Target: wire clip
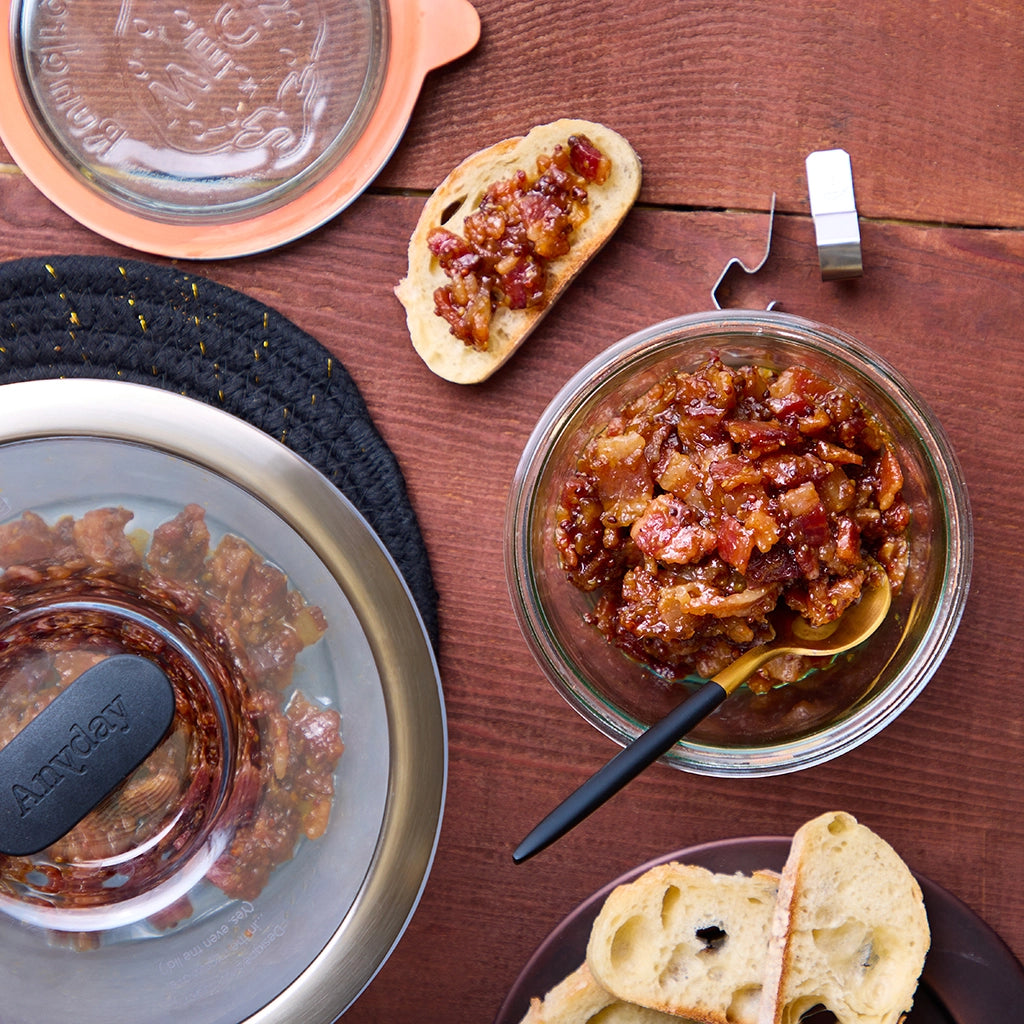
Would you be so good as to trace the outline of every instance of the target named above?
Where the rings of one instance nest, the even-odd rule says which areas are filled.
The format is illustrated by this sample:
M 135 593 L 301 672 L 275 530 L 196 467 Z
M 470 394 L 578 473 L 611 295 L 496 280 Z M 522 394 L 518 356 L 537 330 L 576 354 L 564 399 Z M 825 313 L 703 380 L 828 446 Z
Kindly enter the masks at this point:
M 748 275 L 756 274 L 766 263 L 770 255 L 776 203 L 776 196 L 773 192 L 769 213 L 766 245 L 763 257 L 755 266 L 749 267 L 737 257 L 732 257 L 726 264 L 719 277 L 711 289 L 711 298 L 715 308 L 719 310 L 723 308 L 720 302 L 718 293 L 725 283 L 726 279 L 734 269 L 738 268 Z M 766 308 L 770 311 L 777 305 L 774 299 Z

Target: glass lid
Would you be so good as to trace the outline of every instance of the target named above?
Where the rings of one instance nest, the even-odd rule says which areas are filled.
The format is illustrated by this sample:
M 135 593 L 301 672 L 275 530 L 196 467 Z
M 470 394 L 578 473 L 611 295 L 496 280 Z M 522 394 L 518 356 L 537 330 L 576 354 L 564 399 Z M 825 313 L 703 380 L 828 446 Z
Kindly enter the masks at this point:
M 151 0 L 0 0 L 10 28 L 0 63 L 0 135 L 22 169 L 51 200 L 94 231 L 144 251 L 197 259 L 248 254 L 294 239 L 335 215 L 362 192 L 389 158 L 404 131 L 426 73 L 472 49 L 479 36 L 479 18 L 467 0 L 240 0 L 196 0 L 173 6 Z
M 185 5 L 168 5 L 157 0 L 90 0 L 80 3 L 24 1 L 17 6 L 18 58 L 26 100 L 54 151 L 107 199 L 157 220 L 213 219 L 222 222 L 278 206 L 316 181 L 353 146 L 380 96 L 387 55 L 387 11 L 382 0 L 348 0 L 326 4 L 317 0 L 273 0 L 269 3 L 225 3 L 221 0 L 196 0 Z
M 377 970 L 411 916 L 433 854 L 443 797 L 446 744 L 439 681 L 422 626 L 396 570 L 358 513 L 311 466 L 250 425 L 180 395 L 121 382 L 60 380 L 3 386 L 0 428 L 0 979 L 5 1024 L 72 1018 L 95 1023 L 190 1020 L 196 1024 L 336 1019 Z

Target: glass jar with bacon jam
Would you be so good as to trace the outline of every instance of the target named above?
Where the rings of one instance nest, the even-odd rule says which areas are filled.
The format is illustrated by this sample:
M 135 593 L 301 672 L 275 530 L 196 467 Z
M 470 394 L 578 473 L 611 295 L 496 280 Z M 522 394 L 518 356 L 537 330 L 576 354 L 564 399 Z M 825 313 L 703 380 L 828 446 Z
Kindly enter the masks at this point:
M 671 766 L 710 775 L 771 775 L 822 762 L 876 734 L 911 703 L 941 663 L 963 613 L 972 562 L 971 509 L 955 454 L 935 414 L 893 366 L 845 332 L 777 311 L 723 310 L 673 318 L 619 340 L 582 367 L 542 412 L 515 471 L 507 512 L 506 564 L 513 609 L 532 653 L 558 693 L 593 726 L 625 744 L 741 653 L 773 639 L 776 618 L 797 614 L 818 625 L 837 619 L 884 572 L 893 587 L 892 609 L 869 642 L 832 659 L 775 658 L 664 756 Z

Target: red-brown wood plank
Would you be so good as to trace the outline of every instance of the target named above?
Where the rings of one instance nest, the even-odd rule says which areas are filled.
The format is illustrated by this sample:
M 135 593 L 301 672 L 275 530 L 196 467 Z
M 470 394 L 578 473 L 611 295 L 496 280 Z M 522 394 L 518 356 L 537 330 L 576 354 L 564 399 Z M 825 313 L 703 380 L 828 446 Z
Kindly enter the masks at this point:
M 562 115 L 603 120 L 629 138 L 645 162 L 644 204 L 719 209 L 766 209 L 773 191 L 782 211 L 808 211 L 803 159 L 814 149 L 844 147 L 852 156 L 859 209 L 866 216 L 928 223 L 1024 227 L 1024 23 L 1016 0 L 963 3 L 958 0 L 882 0 L 858 4 L 797 0 L 740 0 L 727 4 L 690 0 L 626 3 L 616 0 L 569 0 L 540 4 L 527 0 L 474 0 L 482 22 L 481 42 L 468 56 L 429 74 L 404 141 L 377 181 L 382 188 L 432 189 L 456 161 L 478 148 Z
M 859 4 L 796 0 L 741 0 L 726 4 L 690 0 L 650 3 L 573 0 L 545 4 L 475 0 L 484 28 L 479 46 L 462 61 L 431 74 L 405 143 L 380 180 L 395 187 L 433 188 L 451 164 L 474 149 L 559 116 L 579 116 L 606 122 L 630 138 L 645 162 L 644 202 L 718 209 L 764 209 L 775 191 L 782 210 L 808 210 L 803 161 L 812 150 L 841 146 L 851 153 L 860 211 L 869 217 L 1007 227 L 1024 225 L 1024 23 L 1016 0 L 964 4 L 955 0 L 887 0 Z
M 1024 673 L 1024 563 L 1018 538 L 1024 483 L 1018 467 L 1024 393 L 1016 371 L 1024 356 L 1024 21 L 1015 0 L 988 2 L 881 0 L 860 4 L 789 0 L 615 2 L 476 0 L 484 31 L 474 53 L 429 75 L 404 140 L 367 197 L 308 238 L 259 257 L 185 267 L 265 301 L 323 342 L 351 372 L 402 465 L 429 549 L 440 595 L 441 665 L 449 716 L 451 763 L 447 810 L 434 868 L 408 934 L 345 1021 L 489 1021 L 532 949 L 576 903 L 622 871 L 672 849 L 721 838 L 788 831 L 827 806 L 849 809 L 886 836 L 913 866 L 967 902 L 1024 958 L 1024 782 L 1019 767 L 1024 715 L 1014 693 Z M 524 866 L 512 865 L 510 851 L 532 824 L 613 751 L 563 704 L 535 667 L 516 626 L 505 589 L 501 529 L 509 485 L 522 446 L 546 403 L 575 369 L 623 335 L 669 316 L 709 308 L 711 286 L 732 255 L 754 264 L 764 250 L 766 224 L 765 210 L 774 191 L 779 205 L 770 259 L 761 274 L 735 280 L 734 304 L 767 304 L 843 327 L 877 349 L 911 380 L 939 416 L 960 456 L 975 512 L 976 558 L 971 599 L 953 649 L 918 702 L 884 733 L 831 765 L 774 780 L 721 781 L 653 768 L 563 841 Z M 644 159 L 641 205 L 512 362 L 484 386 L 463 389 L 430 375 L 408 344 L 401 309 L 389 291 L 403 271 L 406 241 L 423 194 L 471 150 L 564 114 L 599 119 L 625 133 Z M 821 282 L 807 205 L 804 157 L 833 145 L 852 153 L 866 272 L 856 282 Z M 35 191 L 0 146 L 0 259 L 73 252 L 144 257 L 79 227 Z

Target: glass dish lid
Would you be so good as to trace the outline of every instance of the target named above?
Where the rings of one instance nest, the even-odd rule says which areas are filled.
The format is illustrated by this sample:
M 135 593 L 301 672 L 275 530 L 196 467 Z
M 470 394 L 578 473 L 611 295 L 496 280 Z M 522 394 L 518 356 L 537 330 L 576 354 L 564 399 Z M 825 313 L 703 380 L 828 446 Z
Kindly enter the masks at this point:
M 276 0 L 268 4 L 228 4 L 212 0 L 172 8 L 153 0 L 89 0 L 85 3 L 3 0 L 10 28 L 0 69 L 0 88 L 7 99 L 0 114 L 0 134 L 23 170 L 50 199 L 93 230 L 141 250 L 194 259 L 241 255 L 286 242 L 323 223 L 359 195 L 388 159 L 406 126 L 426 72 L 468 51 L 479 37 L 479 18 L 466 0 L 341 0 Z
M 442 696 L 429 641 L 396 567 L 352 505 L 308 464 L 255 428 L 212 407 L 160 390 L 121 382 L 56 380 L 4 386 L 0 415 L 0 945 L 5 1024 L 72 1018 L 90 1023 L 191 1020 L 201 1024 L 335 1020 L 371 980 L 405 929 L 432 861 L 444 795 L 446 746 Z M 117 751 L 145 738 L 145 745 L 121 762 Z M 98 778 L 103 784 L 87 799 L 80 790 Z

